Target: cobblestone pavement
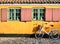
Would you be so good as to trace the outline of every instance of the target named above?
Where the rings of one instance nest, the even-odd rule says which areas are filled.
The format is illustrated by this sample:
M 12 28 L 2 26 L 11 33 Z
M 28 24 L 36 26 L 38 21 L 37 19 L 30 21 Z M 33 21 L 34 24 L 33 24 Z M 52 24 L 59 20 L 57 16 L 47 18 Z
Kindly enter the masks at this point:
M 0 44 L 60 44 L 59 41 L 60 43 L 60 39 L 55 40 L 47 38 L 43 38 L 39 39 L 32 38 L 22 37 L 0 37 Z

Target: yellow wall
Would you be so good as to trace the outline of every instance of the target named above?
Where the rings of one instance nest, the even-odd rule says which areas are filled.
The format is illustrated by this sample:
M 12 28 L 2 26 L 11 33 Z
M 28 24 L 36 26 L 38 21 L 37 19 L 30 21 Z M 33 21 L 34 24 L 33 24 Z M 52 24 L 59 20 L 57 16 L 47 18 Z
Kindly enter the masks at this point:
M 39 23 L 40 25 L 44 24 L 44 26 L 50 26 L 50 24 L 54 24 L 54 28 L 59 30 L 60 33 L 60 22 L 47 22 L 48 23 L 47 25 L 45 24 L 46 22 L 42 21 L 36 21 L 26 22 L 14 21 L 8 21 L 6 22 L 0 22 L 0 33 L 3 34 L 33 34 L 34 32 L 33 33 L 33 28 L 36 27 Z M 0 9 L 3 8 L 18 8 L 16 7 L 23 8 L 39 8 L 43 7 L 48 8 L 60 8 L 60 6 L 14 6 L 10 5 L 12 6 L 9 6 L 5 5 L 7 6 L 0 5 Z M 1 11 L 0 13 L 0 18 L 1 16 Z M 45 30 L 48 31 L 48 29 Z
M 5 6 L 1 5 L 0 4 L 0 8 L 12 8 L 10 7 L 15 8 L 17 7 L 20 8 L 18 7 L 23 8 L 39 8 L 43 7 L 48 8 L 60 8 L 60 6 L 58 5 L 53 5 L 47 6 L 49 5 L 45 6 L 47 5 L 39 5 L 41 6 L 37 5 L 36 6 L 34 5 L 28 5 L 30 6 L 26 5 L 3 5 Z

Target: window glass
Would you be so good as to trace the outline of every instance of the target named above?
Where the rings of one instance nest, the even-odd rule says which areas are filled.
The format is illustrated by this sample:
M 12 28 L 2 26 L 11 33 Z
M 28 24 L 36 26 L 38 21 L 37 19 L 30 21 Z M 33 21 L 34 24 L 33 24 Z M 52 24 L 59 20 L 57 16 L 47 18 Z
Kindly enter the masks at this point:
M 43 8 L 39 8 L 41 9 L 33 9 L 33 20 L 45 20 L 45 9 Z
M 45 9 L 40 9 L 40 13 L 39 11 L 40 15 L 40 20 L 45 20 Z
M 20 9 L 16 9 L 16 20 L 20 20 L 20 16 L 21 18 L 20 13 L 21 10 Z
M 38 20 L 38 9 L 34 9 L 33 12 L 33 20 Z
M 19 8 L 15 9 L 9 9 L 9 20 L 20 20 L 21 14 L 21 9 L 17 9 Z
M 9 19 L 11 20 L 14 20 L 14 9 L 10 9 L 10 14 L 9 17 L 10 15 Z

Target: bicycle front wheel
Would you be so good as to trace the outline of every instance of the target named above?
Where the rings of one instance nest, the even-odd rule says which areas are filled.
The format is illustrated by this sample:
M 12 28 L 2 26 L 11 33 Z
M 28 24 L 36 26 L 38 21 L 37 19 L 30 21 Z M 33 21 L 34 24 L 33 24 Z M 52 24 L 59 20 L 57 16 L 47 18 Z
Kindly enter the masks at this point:
M 39 34 L 35 33 L 35 38 L 42 38 L 44 35 L 44 33 Z

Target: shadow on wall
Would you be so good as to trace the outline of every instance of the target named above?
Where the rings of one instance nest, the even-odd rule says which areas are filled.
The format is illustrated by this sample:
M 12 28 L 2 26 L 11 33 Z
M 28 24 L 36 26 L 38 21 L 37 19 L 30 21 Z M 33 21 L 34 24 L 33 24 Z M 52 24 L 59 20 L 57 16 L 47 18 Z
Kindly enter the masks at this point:
M 33 30 L 34 34 L 37 30 L 38 32 L 38 27 L 34 27 Z
M 33 32 L 35 33 L 42 27 L 39 25 L 33 28 Z

